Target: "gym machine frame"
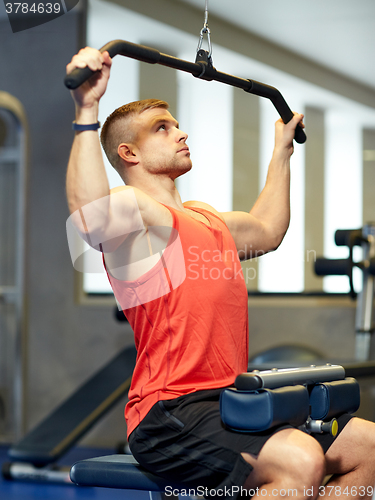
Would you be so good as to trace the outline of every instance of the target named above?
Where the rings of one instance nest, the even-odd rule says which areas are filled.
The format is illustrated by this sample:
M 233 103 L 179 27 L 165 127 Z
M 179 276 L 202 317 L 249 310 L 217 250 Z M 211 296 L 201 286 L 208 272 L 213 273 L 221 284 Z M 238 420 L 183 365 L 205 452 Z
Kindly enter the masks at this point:
M 315 273 L 319 276 L 324 276 L 337 275 L 348 276 L 350 288 L 350 295 L 353 299 L 357 298 L 357 303 L 355 323 L 356 342 L 355 349 L 355 359 L 359 362 L 369 362 L 371 358 L 371 339 L 375 329 L 373 316 L 374 312 L 375 238 L 375 223 L 368 223 L 360 229 L 352 230 L 337 230 L 335 234 L 335 242 L 337 246 L 347 246 L 349 249 L 349 257 L 345 259 L 336 259 L 318 258 L 315 263 Z M 353 278 L 353 270 L 355 266 L 362 270 L 362 288 L 358 296 L 354 289 Z M 361 246 L 362 250 L 362 261 L 358 262 L 354 262 L 353 255 L 354 246 Z
M 56 462 L 72 448 L 92 427 L 112 409 L 114 405 L 127 395 L 130 385 L 136 358 L 136 350 L 134 346 L 125 348 L 89 379 L 35 427 L 9 449 L 8 454 L 11 461 L 3 464 L 2 474 L 6 479 L 13 480 L 59 483 L 70 483 L 69 476 L 69 468 L 55 466 Z
M 25 359 L 27 330 L 24 316 L 25 306 L 25 260 L 26 246 L 25 237 L 27 201 L 27 189 L 28 169 L 27 154 L 29 146 L 29 137 L 27 117 L 24 108 L 19 100 L 7 92 L 0 92 L 0 116 L 14 132 L 8 131 L 8 138 L 14 134 L 16 142 L 4 143 L 0 149 L 0 164 L 6 165 L 9 172 L 14 168 L 15 177 L 14 234 L 14 266 L 12 271 L 8 261 L 6 268 L 14 274 L 11 282 L 0 283 L 0 306 L 5 305 L 13 307 L 14 327 L 14 332 L 8 331 L 6 335 L 9 339 L 9 343 L 13 343 L 14 352 L 13 385 L 7 402 L 1 399 L 4 395 L 0 393 L 0 412 L 3 404 L 13 423 L 11 432 L 7 421 L 6 438 L 19 439 L 23 434 L 25 426 Z M 0 308 L 0 315 L 4 311 Z M 12 409 L 8 411 L 8 404 Z M 5 217 L 9 218 L 8 212 Z

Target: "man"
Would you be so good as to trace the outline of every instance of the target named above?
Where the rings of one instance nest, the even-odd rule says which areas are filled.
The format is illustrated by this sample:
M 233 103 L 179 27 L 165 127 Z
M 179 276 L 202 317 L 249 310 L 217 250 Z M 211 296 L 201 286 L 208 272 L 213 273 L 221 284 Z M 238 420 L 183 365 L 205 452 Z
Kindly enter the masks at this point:
M 239 271 L 239 255 L 249 255 L 249 251 L 266 253 L 277 248 L 285 235 L 289 222 L 290 158 L 292 154 L 295 127 L 302 122 L 303 116 L 297 113 L 286 126 L 279 120 L 276 124 L 275 145 L 265 186 L 250 212 L 218 212 L 207 204 L 195 201 L 182 203 L 174 180 L 192 168 L 186 133 L 181 131 L 163 101 L 142 101 L 119 108 L 106 120 L 101 137 L 106 154 L 127 185 L 110 192 L 101 154 L 97 128 L 99 102 L 106 89 L 111 65 L 109 54 L 87 48 L 80 51 L 67 66 L 67 72 L 87 66 L 99 72 L 72 94 L 76 107 L 76 133 L 68 165 L 67 192 L 69 207 L 78 230 L 86 241 L 103 252 L 106 269 L 116 297 L 133 327 L 138 354 L 126 411 L 130 447 L 137 460 L 151 471 L 191 487 L 206 486 L 222 494 L 224 487 L 243 486 L 261 496 L 283 497 L 288 489 L 298 498 L 325 496 L 357 497 L 372 496 L 375 459 L 374 424 L 344 415 L 339 418 L 340 433 L 335 440 L 328 435 L 314 437 L 288 426 L 257 434 L 242 434 L 229 431 L 221 424 L 218 401 L 222 388 L 233 384 L 236 375 L 247 368 L 247 293 L 243 277 Z M 321 487 L 325 474 L 332 474 L 329 485 L 335 488 Z

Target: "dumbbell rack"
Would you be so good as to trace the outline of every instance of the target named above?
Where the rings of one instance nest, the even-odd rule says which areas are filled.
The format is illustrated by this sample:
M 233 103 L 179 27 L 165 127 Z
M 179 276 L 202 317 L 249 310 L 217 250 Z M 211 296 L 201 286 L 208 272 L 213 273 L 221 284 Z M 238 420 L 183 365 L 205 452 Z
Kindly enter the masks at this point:
M 358 230 L 340 230 L 336 231 L 335 238 L 336 245 L 341 246 L 347 246 L 349 249 L 349 257 L 346 259 L 335 259 L 318 258 L 315 263 L 315 273 L 319 276 L 340 275 L 344 275 L 348 276 L 350 285 L 350 294 L 353 298 L 357 298 L 357 302 L 355 324 L 356 342 L 355 347 L 355 360 L 362 362 L 371 360 L 371 343 L 372 335 L 375 330 L 373 317 L 374 311 L 374 287 L 375 265 L 375 223 L 368 223 Z M 357 294 L 355 293 L 353 283 L 353 267 L 358 267 L 362 272 L 362 290 Z M 358 262 L 353 261 L 353 246 L 361 246 L 362 250 L 362 261 Z

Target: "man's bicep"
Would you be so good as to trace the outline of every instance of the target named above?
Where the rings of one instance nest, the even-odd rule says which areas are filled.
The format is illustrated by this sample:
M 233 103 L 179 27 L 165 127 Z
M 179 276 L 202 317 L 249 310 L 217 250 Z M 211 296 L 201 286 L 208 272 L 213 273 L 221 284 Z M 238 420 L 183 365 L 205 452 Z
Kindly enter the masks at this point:
M 249 213 L 238 211 L 234 211 L 230 212 L 223 212 L 221 214 L 235 242 L 237 250 L 242 260 L 249 259 L 266 253 L 275 249 L 272 235 L 266 225 L 261 221 Z
M 92 247 L 100 251 L 109 252 L 114 251 L 126 238 L 130 233 L 144 229 L 144 225 L 134 190 L 130 189 L 118 189 L 112 190 L 110 195 L 97 199 L 75 211 L 68 220 L 74 227 L 83 240 Z

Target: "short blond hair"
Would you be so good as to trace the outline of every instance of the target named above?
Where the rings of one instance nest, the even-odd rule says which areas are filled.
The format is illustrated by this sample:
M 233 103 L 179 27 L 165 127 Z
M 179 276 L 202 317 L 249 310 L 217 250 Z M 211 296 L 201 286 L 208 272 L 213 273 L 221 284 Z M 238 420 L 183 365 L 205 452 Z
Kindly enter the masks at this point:
M 156 99 L 147 99 L 132 102 L 118 108 L 110 114 L 103 125 L 100 137 L 101 143 L 107 157 L 112 166 L 120 173 L 122 169 L 122 163 L 118 153 L 118 148 L 121 143 L 126 142 L 134 143 L 136 139 L 136 130 L 132 130 L 129 126 L 129 118 L 140 114 L 148 109 L 157 108 L 169 109 L 169 103 Z

